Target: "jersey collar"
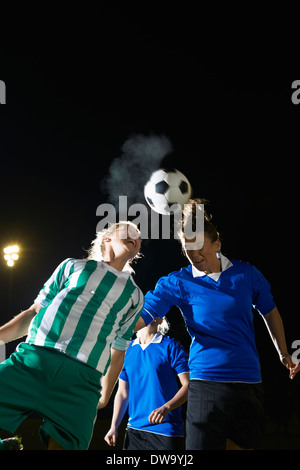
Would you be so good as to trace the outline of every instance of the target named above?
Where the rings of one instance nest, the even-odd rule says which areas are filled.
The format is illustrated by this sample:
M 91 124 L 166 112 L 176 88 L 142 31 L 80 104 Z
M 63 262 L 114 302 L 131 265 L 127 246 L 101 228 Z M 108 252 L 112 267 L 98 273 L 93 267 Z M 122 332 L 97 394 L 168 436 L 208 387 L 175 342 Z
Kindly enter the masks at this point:
M 223 272 L 232 266 L 233 266 L 232 262 L 221 253 L 220 252 L 221 262 L 221 267 L 222 271 L 220 272 L 207 274 L 203 271 L 198 270 L 193 264 L 192 267 L 192 273 L 194 278 L 197 277 L 202 277 L 207 276 L 216 281 L 216 283 L 219 279 L 222 273 Z
M 158 334 L 157 332 L 153 338 L 150 343 L 146 344 L 141 344 L 140 345 L 138 336 L 137 334 L 137 338 L 133 341 L 132 346 L 138 345 L 144 350 L 145 348 L 151 344 L 156 343 L 160 343 L 162 341 L 163 337 L 163 335 L 162 334 L 158 332 Z

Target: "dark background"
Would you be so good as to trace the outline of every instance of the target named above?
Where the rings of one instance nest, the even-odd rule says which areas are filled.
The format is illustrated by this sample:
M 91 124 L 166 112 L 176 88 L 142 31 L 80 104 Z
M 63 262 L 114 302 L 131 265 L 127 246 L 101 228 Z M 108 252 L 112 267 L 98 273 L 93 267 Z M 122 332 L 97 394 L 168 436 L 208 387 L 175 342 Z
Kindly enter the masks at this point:
M 272 291 L 285 325 L 288 345 L 300 337 L 300 327 L 297 310 L 298 220 L 298 138 L 300 119 L 300 108 L 291 102 L 291 84 L 298 76 L 279 78 L 276 74 L 264 75 L 255 68 L 249 73 L 239 68 L 223 67 L 228 57 L 222 48 L 222 68 L 217 47 L 210 53 L 200 33 L 201 24 L 192 11 L 147 8 L 141 9 L 102 7 L 96 11 L 89 6 L 83 11 L 78 9 L 69 16 L 55 13 L 51 22 L 47 12 L 38 12 L 38 19 L 29 24 L 19 19 L 1 45 L 1 79 L 6 82 L 7 104 L 0 107 L 1 204 L 0 248 L 12 243 L 21 245 L 20 259 L 12 270 L 0 259 L 0 319 L 1 325 L 31 304 L 42 285 L 61 261 L 68 257 L 84 257 L 97 228 L 96 208 L 109 199 L 102 188 L 112 160 L 120 156 L 123 143 L 133 134 L 164 134 L 171 140 L 174 151 L 164 162 L 182 171 L 191 182 L 195 196 L 207 198 L 211 203 L 210 208 L 222 237 L 222 251 L 226 256 L 251 262 L 262 271 L 272 285 Z M 254 320 L 266 394 L 266 411 L 275 431 L 298 435 L 298 410 L 299 380 L 291 382 L 285 369 L 281 366 L 262 319 L 255 311 Z M 187 264 L 176 241 L 144 240 L 142 250 L 144 258 L 135 265 L 135 280 L 145 293 L 154 286 L 159 277 Z M 177 309 L 169 314 L 172 335 L 189 346 Z M 8 355 L 17 345 L 13 343 L 7 346 Z M 238 53 L 234 65 L 240 65 Z

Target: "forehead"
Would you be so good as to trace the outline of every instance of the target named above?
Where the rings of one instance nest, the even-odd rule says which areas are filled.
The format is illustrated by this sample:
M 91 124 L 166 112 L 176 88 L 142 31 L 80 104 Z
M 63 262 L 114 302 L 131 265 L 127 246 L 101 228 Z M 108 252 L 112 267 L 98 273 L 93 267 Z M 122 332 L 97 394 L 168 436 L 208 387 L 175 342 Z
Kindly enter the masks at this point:
M 184 243 L 183 241 L 184 248 L 188 251 L 199 250 L 203 248 L 204 244 L 206 245 L 211 241 L 205 232 L 198 232 L 194 238 L 189 239 L 186 237 L 184 237 Z
M 119 238 L 127 238 L 128 236 L 133 239 L 135 239 L 140 238 L 140 234 L 139 230 L 135 227 L 131 225 L 127 224 L 123 224 L 116 228 L 115 232 Z

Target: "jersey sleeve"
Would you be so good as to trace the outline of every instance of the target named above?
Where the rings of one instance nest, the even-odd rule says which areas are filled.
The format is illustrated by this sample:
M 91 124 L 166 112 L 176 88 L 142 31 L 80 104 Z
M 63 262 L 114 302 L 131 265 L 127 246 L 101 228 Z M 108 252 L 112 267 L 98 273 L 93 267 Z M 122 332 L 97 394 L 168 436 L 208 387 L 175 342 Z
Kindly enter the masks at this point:
M 271 287 L 268 281 L 256 267 L 251 266 L 250 274 L 252 287 L 252 297 L 253 307 L 258 310 L 260 314 L 265 315 L 272 311 L 276 305 L 273 299 L 271 291 Z
M 126 370 L 126 356 L 125 354 L 125 358 L 123 367 L 119 376 L 119 378 L 123 380 L 124 381 L 128 382 L 128 376 Z
M 122 381 L 128 382 L 128 377 L 126 371 L 126 370 L 127 369 L 123 368 L 119 376 L 119 379 L 124 380 Z
M 136 325 L 137 321 L 140 316 L 144 303 L 144 297 L 142 292 L 138 287 L 136 290 L 136 297 L 137 295 L 136 301 L 133 307 L 129 311 L 127 315 L 125 320 L 117 332 L 117 335 L 112 345 L 113 348 L 120 350 L 126 350 L 130 343 L 131 339 L 133 335 L 133 331 Z
M 145 300 L 144 307 L 142 311 L 141 315 L 146 324 L 147 325 L 153 321 L 157 317 L 163 318 L 174 305 L 180 306 L 181 302 L 181 296 L 176 277 L 171 274 L 168 276 L 160 278 L 156 285 L 154 290 L 149 290 L 145 296 Z
M 172 340 L 170 350 L 169 348 L 170 362 L 171 366 L 178 376 L 179 374 L 189 372 L 188 361 L 188 356 L 186 352 L 178 342 L 174 340 Z
M 43 307 L 47 307 L 61 289 L 66 281 L 67 281 L 72 263 L 72 259 L 68 258 L 61 263 L 59 265 L 44 285 L 43 287 L 34 301 L 34 303 L 39 303 Z

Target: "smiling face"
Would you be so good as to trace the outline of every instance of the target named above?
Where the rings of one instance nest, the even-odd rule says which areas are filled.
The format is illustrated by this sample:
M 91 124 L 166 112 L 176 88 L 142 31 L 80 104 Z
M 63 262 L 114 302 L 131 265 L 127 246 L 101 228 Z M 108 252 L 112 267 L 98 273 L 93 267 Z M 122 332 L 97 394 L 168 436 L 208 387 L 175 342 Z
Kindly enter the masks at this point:
M 204 243 L 201 249 L 189 250 L 185 250 L 185 253 L 190 262 L 200 271 L 206 272 L 207 274 L 215 272 L 220 272 L 221 268 L 221 264 L 219 259 L 217 258 L 217 254 L 220 250 L 220 241 L 219 239 L 213 242 L 211 240 L 209 236 L 204 232 Z M 188 240 L 191 244 L 193 241 Z

